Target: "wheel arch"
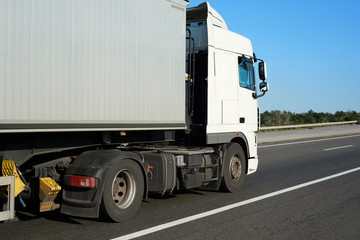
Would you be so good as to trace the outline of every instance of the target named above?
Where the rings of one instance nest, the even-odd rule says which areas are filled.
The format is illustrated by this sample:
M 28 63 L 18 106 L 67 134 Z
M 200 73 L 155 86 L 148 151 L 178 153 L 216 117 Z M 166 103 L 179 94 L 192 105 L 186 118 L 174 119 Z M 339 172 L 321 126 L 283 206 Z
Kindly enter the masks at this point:
M 127 159 L 133 160 L 135 162 L 139 165 L 144 177 L 144 186 L 143 199 L 147 199 L 148 183 L 146 169 L 141 158 L 137 153 L 121 151 L 114 149 L 111 150 L 95 150 L 82 153 L 70 166 L 67 170 L 64 177 L 65 185 L 63 192 L 63 203 L 61 207 L 61 212 L 68 215 L 84 217 L 92 217 L 97 218 L 99 215 L 102 196 L 107 175 L 113 166 L 120 161 Z M 98 180 L 98 184 L 95 191 L 91 195 L 90 191 L 76 191 L 67 184 L 71 175 L 76 175 L 94 177 Z
M 231 143 L 235 142 L 233 143 L 238 143 L 242 148 L 244 152 L 246 160 L 245 162 L 246 166 L 245 171 L 246 175 L 248 172 L 248 161 L 250 156 L 249 155 L 249 147 L 248 142 L 245 136 L 240 136 L 242 137 L 237 137 L 232 139 L 231 142 Z
M 249 158 L 250 156 L 249 146 L 248 141 L 246 135 L 242 132 L 231 132 L 227 133 L 215 133 L 207 134 L 207 144 L 210 145 L 225 145 L 225 147 L 228 143 L 235 142 L 241 145 L 242 146 L 246 157 Z

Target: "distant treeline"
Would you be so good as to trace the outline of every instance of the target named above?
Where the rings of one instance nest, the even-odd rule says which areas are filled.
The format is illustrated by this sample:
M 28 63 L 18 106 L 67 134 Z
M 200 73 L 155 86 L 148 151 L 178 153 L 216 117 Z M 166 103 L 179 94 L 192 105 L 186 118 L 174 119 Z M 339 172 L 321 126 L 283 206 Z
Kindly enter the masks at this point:
M 322 123 L 333 122 L 352 121 L 360 119 L 360 114 L 355 111 L 349 111 L 345 112 L 341 111 L 337 111 L 335 114 L 329 113 L 318 113 L 311 110 L 306 113 L 292 113 L 288 111 L 281 111 L 275 110 L 277 111 L 266 111 L 261 114 L 261 126 L 277 126 L 290 125 L 305 124 Z

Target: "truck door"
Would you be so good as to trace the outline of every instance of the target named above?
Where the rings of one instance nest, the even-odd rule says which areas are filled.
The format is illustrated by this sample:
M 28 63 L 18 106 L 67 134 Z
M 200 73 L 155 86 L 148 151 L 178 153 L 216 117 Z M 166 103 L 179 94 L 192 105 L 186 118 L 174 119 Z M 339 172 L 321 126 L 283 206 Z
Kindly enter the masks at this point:
M 249 58 L 244 57 L 246 56 L 238 56 L 238 76 L 239 92 L 238 90 L 239 96 L 238 95 L 239 103 L 239 120 L 240 124 L 244 126 L 243 131 L 257 131 L 258 125 L 258 110 L 257 99 L 254 98 L 253 95 L 255 92 L 255 83 L 254 66 L 253 61 Z
M 238 90 L 237 69 L 236 54 L 220 50 L 217 50 L 215 55 L 216 63 L 216 75 L 218 82 L 216 90 L 219 96 L 219 100 L 221 101 L 221 119 L 220 124 L 224 127 L 225 125 L 227 129 L 223 128 L 223 131 L 236 131 L 235 127 L 239 124 L 239 120 L 238 105 L 239 105 L 238 98 L 239 94 Z

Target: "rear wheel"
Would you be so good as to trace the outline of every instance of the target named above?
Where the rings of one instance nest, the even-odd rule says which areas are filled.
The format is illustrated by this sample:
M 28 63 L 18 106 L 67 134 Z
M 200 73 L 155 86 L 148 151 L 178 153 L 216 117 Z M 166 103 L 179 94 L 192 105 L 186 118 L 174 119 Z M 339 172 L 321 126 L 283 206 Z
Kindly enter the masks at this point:
M 245 155 L 243 150 L 241 146 L 237 143 L 230 143 L 227 147 L 223 163 L 223 177 L 221 185 L 221 190 L 231 192 L 235 192 L 239 191 L 243 184 L 245 175 Z
M 143 197 L 144 187 L 144 178 L 140 165 L 132 160 L 126 159 L 118 162 L 110 171 L 106 179 L 102 200 L 102 213 L 108 218 L 117 222 L 122 222 L 134 217 L 140 208 Z

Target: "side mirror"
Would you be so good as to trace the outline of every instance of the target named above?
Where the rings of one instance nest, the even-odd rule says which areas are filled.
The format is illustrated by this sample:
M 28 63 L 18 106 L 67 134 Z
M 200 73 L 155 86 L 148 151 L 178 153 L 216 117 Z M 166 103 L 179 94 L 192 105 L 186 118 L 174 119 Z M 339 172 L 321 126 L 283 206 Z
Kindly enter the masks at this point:
M 253 93 L 253 98 L 256 99 L 265 95 L 265 94 L 269 89 L 269 84 L 266 82 L 264 81 L 259 84 L 259 88 L 262 93 L 261 95 L 257 95 L 256 93 Z
M 259 87 L 260 91 L 264 93 L 268 91 L 269 89 L 269 84 L 266 82 L 261 82 L 259 85 Z
M 264 81 L 267 79 L 267 74 L 266 63 L 262 61 L 262 62 L 259 63 L 259 78 Z

